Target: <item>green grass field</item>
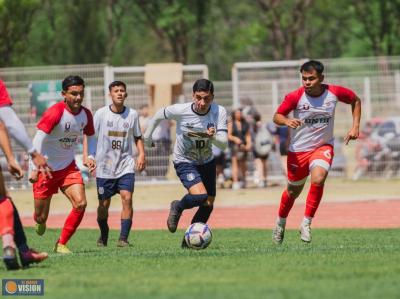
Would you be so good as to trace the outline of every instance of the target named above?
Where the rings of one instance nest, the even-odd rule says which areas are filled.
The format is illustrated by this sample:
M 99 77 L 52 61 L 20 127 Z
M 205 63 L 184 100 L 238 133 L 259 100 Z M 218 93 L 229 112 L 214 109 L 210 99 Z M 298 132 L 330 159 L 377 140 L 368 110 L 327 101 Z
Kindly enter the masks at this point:
M 183 250 L 179 247 L 183 232 L 171 234 L 166 231 L 134 231 L 130 237 L 135 246 L 128 248 L 115 248 L 118 232 L 113 230 L 108 248 L 98 248 L 94 245 L 99 232 L 91 230 L 79 230 L 69 244 L 75 254 L 68 256 L 51 254 L 48 260 L 39 265 L 23 271 L 6 272 L 3 267 L 0 271 L 2 278 L 45 279 L 45 298 L 265 298 L 399 298 L 400 290 L 400 246 L 398 230 L 329 230 L 317 229 L 313 231 L 313 244 L 303 244 L 300 240 L 297 231 L 287 231 L 284 245 L 276 246 L 271 243 L 270 231 L 262 230 L 213 230 L 214 239 L 209 248 L 203 251 Z M 48 230 L 42 239 L 35 235 L 32 229 L 27 229 L 30 245 L 42 250 L 49 250 L 58 236 L 59 230 Z

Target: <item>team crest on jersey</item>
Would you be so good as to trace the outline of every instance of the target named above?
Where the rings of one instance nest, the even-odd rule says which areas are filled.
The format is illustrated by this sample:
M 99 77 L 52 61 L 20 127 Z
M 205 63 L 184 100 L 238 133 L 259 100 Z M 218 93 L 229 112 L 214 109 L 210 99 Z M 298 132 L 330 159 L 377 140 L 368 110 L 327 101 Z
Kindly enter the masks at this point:
M 188 175 L 187 173 L 187 180 L 189 181 L 193 181 L 195 179 L 195 175 L 193 173 L 189 173 Z
M 214 128 L 215 128 L 215 125 L 212 123 L 208 123 L 207 125 L 207 129 Z
M 126 129 L 130 128 L 129 127 L 129 123 L 125 122 L 124 121 L 123 127 Z
M 111 121 L 107 121 L 107 127 L 113 127 L 113 122 Z
M 71 122 L 66 122 L 64 128 L 64 132 L 69 132 L 71 127 Z

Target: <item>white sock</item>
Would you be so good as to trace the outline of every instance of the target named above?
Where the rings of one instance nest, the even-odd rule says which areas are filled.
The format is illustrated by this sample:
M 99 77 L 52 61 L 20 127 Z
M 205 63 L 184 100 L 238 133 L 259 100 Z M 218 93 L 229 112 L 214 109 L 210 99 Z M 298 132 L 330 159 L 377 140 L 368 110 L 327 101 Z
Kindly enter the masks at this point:
M 4 234 L 2 237 L 3 248 L 10 246 L 10 247 L 15 248 L 16 248 L 16 245 L 14 241 L 14 236 L 12 234 L 8 233 L 9 234 Z
M 311 225 L 312 219 L 313 219 L 312 217 L 308 217 L 304 216 L 302 223 L 302 224 L 307 225 Z

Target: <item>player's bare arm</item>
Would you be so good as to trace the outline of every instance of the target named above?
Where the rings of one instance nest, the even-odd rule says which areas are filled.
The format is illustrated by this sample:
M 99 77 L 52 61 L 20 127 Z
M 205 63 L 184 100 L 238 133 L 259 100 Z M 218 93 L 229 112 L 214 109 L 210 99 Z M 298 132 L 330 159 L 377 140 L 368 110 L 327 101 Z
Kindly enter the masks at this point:
M 361 101 L 357 96 L 355 100 L 351 105 L 353 119 L 353 123 L 352 127 L 345 137 L 344 141 L 346 145 L 348 144 L 350 140 L 356 140 L 359 136 L 359 131 L 361 115 Z
M 83 140 L 83 164 L 89 169 L 89 173 L 93 174 L 97 166 L 93 153 L 95 152 L 96 145 L 97 141 L 95 136 L 88 136 L 84 133 Z
M 138 151 L 138 155 L 136 161 L 136 170 L 140 172 L 144 170 L 146 166 L 145 153 L 144 146 L 144 142 L 142 137 L 135 137 L 135 143 Z
M 15 158 L 12 152 L 11 145 L 7 131 L 7 130 L 4 124 L 0 120 L 0 146 L 3 151 L 6 158 L 7 159 L 8 167 L 9 172 L 18 180 L 23 178 L 24 173 L 23 171 L 15 159 Z
M 275 113 L 273 120 L 277 125 L 281 125 L 282 126 L 284 125 L 289 127 L 295 129 L 303 125 L 303 121 L 299 119 L 291 118 L 289 118 L 279 113 Z

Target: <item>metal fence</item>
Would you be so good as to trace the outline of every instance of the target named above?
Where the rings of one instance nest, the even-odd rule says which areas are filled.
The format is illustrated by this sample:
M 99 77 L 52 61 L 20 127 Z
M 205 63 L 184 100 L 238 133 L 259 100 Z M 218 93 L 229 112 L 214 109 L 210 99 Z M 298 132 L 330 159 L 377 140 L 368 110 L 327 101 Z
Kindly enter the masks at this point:
M 24 123 L 30 136 L 33 137 L 36 131 L 35 127 L 37 119 L 32 111 L 30 99 L 31 95 L 29 85 L 34 82 L 55 81 L 60 81 L 67 76 L 73 74 L 82 76 L 85 80 L 85 100 L 84 105 L 88 107 L 94 112 L 101 107 L 108 103 L 108 84 L 113 80 L 121 80 L 127 83 L 127 89 L 129 96 L 126 101 L 127 106 L 137 109 L 142 105 L 149 102 L 149 97 L 148 88 L 144 82 L 144 67 L 113 67 L 102 64 L 96 65 L 80 65 L 58 66 L 11 68 L 6 68 L 0 69 L 0 76 L 5 83 L 10 94 L 13 99 L 13 108 Z M 208 77 L 208 68 L 204 65 L 185 65 L 183 68 L 183 93 L 180 97 L 179 101 L 185 101 L 191 98 L 191 90 L 193 83 L 196 79 Z M 152 178 L 161 179 L 165 177 L 165 171 L 160 169 L 167 167 L 169 156 L 161 155 L 160 153 L 150 149 L 147 154 L 147 158 L 151 168 L 154 168 Z M 5 170 L 4 174 L 7 185 L 11 188 L 25 188 L 29 186 L 26 176 L 22 181 L 16 181 L 10 178 L 9 174 Z M 17 158 L 26 170 L 27 166 L 22 148 L 12 140 L 13 149 Z M 4 156 L 0 160 L 3 169 L 7 169 Z M 139 180 L 144 180 L 149 178 L 138 176 Z

